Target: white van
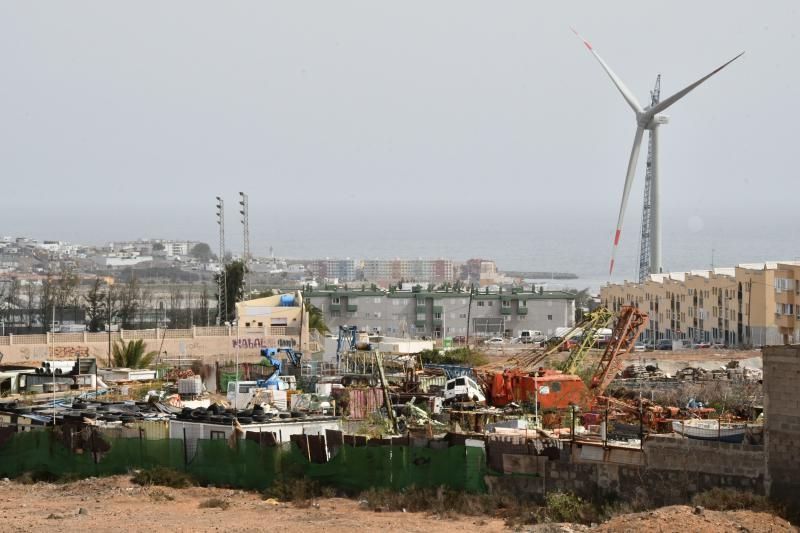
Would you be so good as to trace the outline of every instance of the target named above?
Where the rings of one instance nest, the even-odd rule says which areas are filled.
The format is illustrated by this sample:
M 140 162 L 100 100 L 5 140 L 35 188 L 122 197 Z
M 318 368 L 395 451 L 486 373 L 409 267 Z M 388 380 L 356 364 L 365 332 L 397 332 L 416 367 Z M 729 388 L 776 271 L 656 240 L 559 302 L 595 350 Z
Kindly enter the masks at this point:
M 533 343 L 543 342 L 545 339 L 545 337 L 541 331 L 535 330 L 521 330 L 519 336 L 519 342 L 524 344 Z
M 487 401 L 481 389 L 473 379 L 465 376 L 460 376 L 446 382 L 444 394 L 444 400 L 447 402 L 455 400 L 466 401 L 473 401 L 477 403 Z

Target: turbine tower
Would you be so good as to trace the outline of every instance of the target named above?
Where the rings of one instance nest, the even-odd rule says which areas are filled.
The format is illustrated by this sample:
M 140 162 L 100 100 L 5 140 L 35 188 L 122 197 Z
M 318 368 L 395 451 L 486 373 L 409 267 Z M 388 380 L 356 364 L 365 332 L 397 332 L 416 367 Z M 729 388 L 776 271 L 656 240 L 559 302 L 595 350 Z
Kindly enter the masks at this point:
M 668 117 L 661 113 L 694 89 L 744 54 L 742 52 L 707 75 L 662 101 L 643 109 L 636 98 L 593 48 L 589 42 L 584 39 L 573 29 L 574 33 L 578 36 L 600 64 L 635 114 L 637 127 L 628 164 L 614 238 L 609 269 L 609 278 L 613 272 L 614 264 L 625 212 L 630 193 L 644 131 L 649 130 L 652 161 L 649 170 L 651 175 L 650 236 L 650 273 L 657 273 L 661 271 L 661 234 L 659 180 L 658 127 L 668 123 Z
M 651 273 L 652 249 L 652 232 L 654 224 L 652 207 L 653 199 L 654 141 L 651 135 L 649 141 L 644 188 L 640 244 L 639 267 L 638 281 L 641 283 L 645 281 Z M 656 79 L 654 88 L 651 92 L 651 107 L 659 103 L 660 93 L 661 74 L 659 74 Z M 660 272 L 660 256 L 658 262 Z

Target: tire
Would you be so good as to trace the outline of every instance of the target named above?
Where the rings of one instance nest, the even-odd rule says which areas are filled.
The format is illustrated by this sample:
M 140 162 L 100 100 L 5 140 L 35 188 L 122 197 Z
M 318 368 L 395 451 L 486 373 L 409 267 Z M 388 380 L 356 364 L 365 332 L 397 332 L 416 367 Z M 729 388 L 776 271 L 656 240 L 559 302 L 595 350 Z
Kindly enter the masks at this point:
M 251 424 L 253 420 L 252 419 L 251 417 L 241 416 L 240 416 L 236 418 L 240 424 Z

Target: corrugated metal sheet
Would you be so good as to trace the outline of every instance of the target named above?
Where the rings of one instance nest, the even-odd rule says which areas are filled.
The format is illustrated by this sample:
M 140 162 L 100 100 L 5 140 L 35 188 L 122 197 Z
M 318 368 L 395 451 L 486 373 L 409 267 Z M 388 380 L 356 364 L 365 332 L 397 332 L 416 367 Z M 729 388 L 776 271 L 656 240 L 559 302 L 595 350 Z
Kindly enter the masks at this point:
M 358 389 L 352 388 L 348 389 L 348 418 L 355 420 L 361 420 L 365 419 L 371 414 L 379 410 L 383 405 L 384 401 L 382 388 L 376 388 Z

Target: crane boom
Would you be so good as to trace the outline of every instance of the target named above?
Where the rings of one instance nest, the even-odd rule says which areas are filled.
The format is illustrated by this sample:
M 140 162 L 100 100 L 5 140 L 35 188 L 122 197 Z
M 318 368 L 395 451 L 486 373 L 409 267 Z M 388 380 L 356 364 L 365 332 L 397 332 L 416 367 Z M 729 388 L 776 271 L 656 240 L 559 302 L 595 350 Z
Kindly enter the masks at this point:
M 613 314 L 607 309 L 603 307 L 600 307 L 586 314 L 581 324 L 583 331 L 583 335 L 581 341 L 571 350 L 570 354 L 564 364 L 562 370 L 568 374 L 572 374 L 576 372 L 589 349 L 593 347 L 596 340 L 596 335 L 599 330 L 607 327 L 613 318 Z
M 621 308 L 619 316 L 613 328 L 612 335 L 600 360 L 590 383 L 590 390 L 594 396 L 602 395 L 619 370 L 620 356 L 630 352 L 633 348 L 637 339 L 647 325 L 649 318 L 647 314 L 635 307 L 626 305 Z

